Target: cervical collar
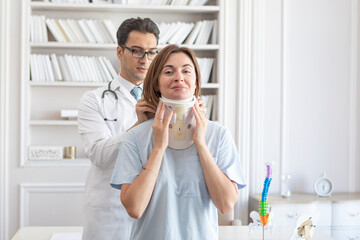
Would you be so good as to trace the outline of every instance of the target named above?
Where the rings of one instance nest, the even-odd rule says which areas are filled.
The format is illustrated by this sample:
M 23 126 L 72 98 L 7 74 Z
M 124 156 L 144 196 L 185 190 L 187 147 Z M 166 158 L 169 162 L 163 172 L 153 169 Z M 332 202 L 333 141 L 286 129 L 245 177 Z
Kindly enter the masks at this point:
M 193 137 L 194 129 L 196 125 L 196 121 L 193 115 L 192 108 L 196 100 L 195 96 L 189 99 L 181 100 L 172 100 L 161 97 L 160 99 L 166 106 L 165 114 L 164 118 L 166 118 L 170 111 L 174 111 L 169 127 L 169 147 L 176 149 L 185 149 L 189 147 L 193 144 Z

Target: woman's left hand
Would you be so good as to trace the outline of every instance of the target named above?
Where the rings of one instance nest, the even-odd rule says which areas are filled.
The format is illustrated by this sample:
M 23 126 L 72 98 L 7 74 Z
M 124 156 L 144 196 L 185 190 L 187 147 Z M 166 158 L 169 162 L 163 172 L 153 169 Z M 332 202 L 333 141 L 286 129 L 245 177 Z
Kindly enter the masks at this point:
M 164 150 L 167 148 L 169 139 L 169 132 L 168 134 L 169 126 L 170 122 L 173 115 L 173 111 L 170 112 L 166 118 L 164 118 L 165 116 L 165 111 L 166 107 L 164 103 L 160 101 L 157 109 L 155 114 L 154 121 L 152 126 L 155 143 L 154 141 L 154 149 L 160 149 Z
M 196 146 L 205 145 L 205 137 L 207 125 L 207 120 L 204 115 L 199 106 L 199 104 L 196 100 L 196 102 L 192 108 L 196 121 L 196 125 L 193 136 L 193 140 Z
M 197 100 L 201 111 L 203 113 L 204 117 L 207 111 L 206 105 L 205 104 L 202 98 L 199 96 Z

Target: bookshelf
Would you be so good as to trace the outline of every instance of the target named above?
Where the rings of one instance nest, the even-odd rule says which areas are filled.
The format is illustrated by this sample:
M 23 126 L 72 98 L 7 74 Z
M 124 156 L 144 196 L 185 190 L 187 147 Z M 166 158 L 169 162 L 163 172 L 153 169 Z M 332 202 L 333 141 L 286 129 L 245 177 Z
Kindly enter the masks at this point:
M 30 24 L 32 16 L 43 16 L 47 19 L 70 19 L 76 21 L 82 19 L 101 20 L 105 18 L 111 21 L 116 30 L 123 20 L 132 17 L 149 17 L 157 23 L 168 23 L 183 22 L 195 24 L 200 21 L 217 21 L 217 27 L 214 36 L 210 35 L 209 39 L 206 44 L 180 44 L 194 50 L 198 58 L 213 58 L 213 65 L 209 81 L 202 84 L 202 94 L 214 96 L 213 106 L 211 114 L 211 120 L 222 122 L 222 117 L 218 113 L 218 109 L 222 107 L 222 80 L 223 48 L 222 43 L 223 7 L 224 1 L 208 0 L 204 6 L 177 6 L 165 5 L 159 6 L 129 5 L 112 3 L 108 4 L 76 3 L 57 3 L 38 1 L 22 0 L 22 58 L 21 77 L 22 85 L 21 92 L 22 96 L 21 107 L 21 156 L 20 167 L 85 167 L 90 166 L 90 162 L 86 158 L 81 139 L 77 131 L 77 121 L 62 119 L 59 112 L 63 109 L 76 109 L 83 93 L 106 84 L 106 82 L 62 81 L 37 81 L 31 79 L 30 60 L 32 55 L 51 55 L 62 56 L 69 54 L 76 56 L 106 57 L 117 73 L 119 69 L 119 64 L 115 51 L 117 43 L 57 42 L 48 27 L 46 31 L 48 41 L 31 41 L 31 31 Z M 77 159 L 73 160 L 66 159 L 50 160 L 28 160 L 28 146 L 76 146 Z M 160 49 L 168 44 L 159 44 Z
M 67 43 L 51 42 L 47 42 L 45 43 L 31 43 L 29 44 L 32 49 L 49 49 L 47 48 L 54 49 L 85 49 L 92 50 L 90 49 L 99 50 L 108 50 L 113 51 L 117 46 L 117 44 L 105 44 L 83 43 L 84 44 L 76 43 Z M 181 46 L 182 46 L 190 48 L 195 51 L 214 51 L 219 50 L 219 45 L 217 44 L 205 45 L 191 45 L 181 44 Z M 162 44 L 158 45 L 159 49 L 163 48 L 167 45 L 163 45 Z
M 213 4 L 215 5 L 192 6 L 172 6 L 168 5 L 158 6 L 139 6 L 135 5 L 111 4 L 87 4 L 57 3 L 50 3 L 38 1 L 32 1 L 30 4 L 33 11 L 44 10 L 58 11 L 60 10 L 81 12 L 90 12 L 88 11 L 97 12 L 119 12 L 138 13 L 176 13 L 185 13 L 183 12 L 192 13 L 201 13 L 199 14 L 208 13 L 217 13 L 220 11 L 220 7 L 213 1 L 208 1 L 207 5 L 208 4 Z
M 29 86 L 34 87 L 45 87 L 43 86 L 50 87 L 58 87 L 56 86 L 65 87 L 100 87 L 104 85 L 104 83 L 88 82 L 83 82 L 85 83 L 79 82 L 31 82 L 30 81 Z M 205 89 L 218 89 L 219 87 L 219 83 L 205 83 L 207 84 L 202 84 L 202 88 Z

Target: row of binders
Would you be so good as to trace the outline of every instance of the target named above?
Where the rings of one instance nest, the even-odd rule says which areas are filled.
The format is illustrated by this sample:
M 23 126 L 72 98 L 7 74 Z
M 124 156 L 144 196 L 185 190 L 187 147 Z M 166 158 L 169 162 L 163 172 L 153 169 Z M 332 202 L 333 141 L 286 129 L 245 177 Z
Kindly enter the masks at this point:
M 170 23 L 162 23 L 158 24 L 160 32 L 159 41 L 160 44 L 167 44 L 165 43 L 174 44 L 181 44 L 198 45 L 211 43 L 212 44 L 216 44 L 217 26 L 217 20 L 202 20 L 204 21 L 199 21 L 195 23 L 176 22 Z
M 197 60 L 200 70 L 201 78 L 201 82 L 202 84 L 211 82 L 210 80 L 211 74 L 213 67 L 214 59 L 212 58 L 197 58 Z
M 212 115 L 214 112 L 214 104 L 216 96 L 214 95 L 201 95 L 202 100 L 204 101 L 204 105 L 206 106 L 207 110 L 205 116 L 206 119 L 214 119 Z
M 114 3 L 132 5 L 150 5 L 154 6 L 163 5 L 184 6 L 188 5 L 191 6 L 200 6 L 204 5 L 207 1 L 208 0 L 114 0 Z
M 70 55 L 58 56 L 54 54 L 47 55 L 43 54 L 30 54 L 30 68 L 31 80 L 34 82 L 52 82 L 57 81 L 80 82 L 108 82 L 115 78 L 117 74 L 114 68 L 110 62 L 106 57 L 99 56 L 101 57 L 78 56 Z
M 117 74 L 112 64 L 106 57 L 82 56 L 67 55 L 59 56 L 55 54 L 30 54 L 30 66 L 31 80 L 35 82 L 52 82 L 56 81 L 79 82 L 108 82 L 115 78 Z M 200 67 L 202 83 L 206 83 L 209 82 L 213 64 L 213 59 L 209 58 L 197 58 Z
M 107 19 L 98 20 L 94 19 L 82 19 L 78 20 L 74 19 L 61 19 L 47 18 L 42 15 L 32 15 L 30 21 L 30 42 L 48 42 L 49 38 L 47 34 L 47 28 L 57 42 L 68 43 L 117 43 L 116 34 L 117 30 L 111 21 Z M 217 29 L 217 20 L 204 20 L 193 23 L 178 22 L 166 23 L 162 23 L 158 24 L 160 32 L 159 41 L 160 44 L 178 44 L 201 45 L 210 43 L 215 45 L 216 41 Z
M 61 19 L 45 18 L 45 16 L 41 16 L 33 15 L 30 20 L 30 40 L 33 42 L 48 42 L 47 27 L 57 42 L 86 43 L 116 43 L 116 30 L 113 24 L 110 20 L 106 19 L 101 20 L 89 19 L 82 19 L 78 20 L 72 19 Z
M 195 6 L 201 6 L 205 4 L 208 0 L 43 0 L 43 2 L 65 3 L 111 3 L 129 5 L 153 5 L 151 6 L 163 5 L 184 6 L 184 5 Z
M 60 3 L 90 3 L 90 1 L 88 0 L 43 0 L 43 2 L 47 2 Z

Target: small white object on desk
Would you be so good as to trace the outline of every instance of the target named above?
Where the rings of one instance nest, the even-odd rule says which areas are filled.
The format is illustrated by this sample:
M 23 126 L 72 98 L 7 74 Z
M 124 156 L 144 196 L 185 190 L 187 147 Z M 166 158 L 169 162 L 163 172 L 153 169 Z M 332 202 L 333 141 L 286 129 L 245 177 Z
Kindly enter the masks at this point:
M 289 198 L 291 196 L 291 192 L 289 188 L 289 184 L 291 179 L 291 177 L 288 173 L 287 175 L 282 176 L 281 187 L 281 196 L 285 198 Z
M 24 227 L 18 230 L 15 235 L 10 239 L 13 240 L 50 240 L 54 233 L 69 233 L 82 234 L 83 228 L 78 226 L 70 226 L 62 227 L 56 226 L 58 227 L 52 226 L 33 227 L 29 226 L 31 227 Z
M 81 240 L 82 238 L 82 233 L 80 232 L 73 232 L 71 233 L 53 233 L 50 240 Z
M 78 116 L 78 110 L 74 109 L 62 109 L 61 112 L 61 118 L 67 118 L 69 120 L 76 120 Z

